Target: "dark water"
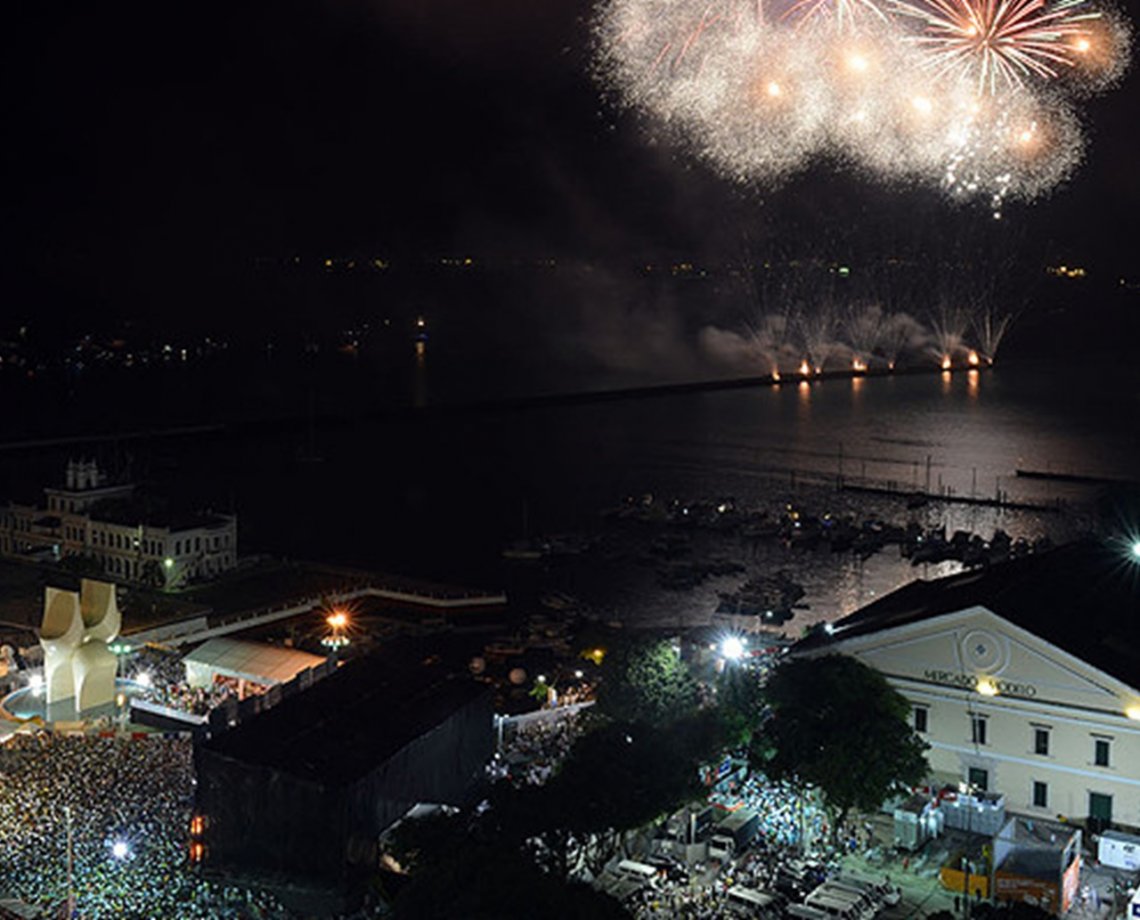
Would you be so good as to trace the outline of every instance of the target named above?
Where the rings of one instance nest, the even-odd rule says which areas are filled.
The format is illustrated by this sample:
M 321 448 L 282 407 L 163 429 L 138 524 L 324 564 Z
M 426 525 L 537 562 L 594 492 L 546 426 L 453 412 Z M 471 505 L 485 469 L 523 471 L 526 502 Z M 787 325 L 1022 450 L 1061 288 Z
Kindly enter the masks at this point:
M 1111 379 L 1094 366 L 1066 371 L 1051 363 L 1020 362 L 982 371 L 818 382 L 588 403 L 379 415 L 340 421 L 239 425 L 192 436 L 138 439 L 89 451 L 118 451 L 154 489 L 186 503 L 239 511 L 243 549 L 356 564 L 490 585 L 504 583 L 500 550 L 506 541 L 526 535 L 599 528 L 599 511 L 631 495 L 695 498 L 732 497 L 745 508 L 775 508 L 792 499 L 814 510 L 879 515 L 901 521 L 918 512 L 925 523 L 972 530 L 988 537 L 998 525 L 1015 536 L 1065 538 L 1089 526 L 1094 487 L 1015 478 L 1015 469 L 1026 468 L 1126 480 L 1140 478 L 1140 373 L 1117 366 Z M 728 547 L 755 567 L 790 567 L 820 596 L 847 607 L 912 576 L 896 562 L 852 568 L 838 560 L 756 557 L 754 549 Z M 921 488 L 988 497 L 1000 489 L 1015 501 L 1067 501 L 1071 509 L 1063 515 L 947 505 L 907 513 L 904 503 L 835 492 L 838 478 Z M 0 453 L 9 492 L 28 494 L 37 484 L 57 479 L 76 445 Z M 640 575 L 614 605 L 646 606 Z M 676 608 L 667 596 L 648 607 Z
M 1089 526 L 1094 487 L 1015 478 L 1017 468 L 1140 480 L 1140 362 L 1133 361 L 1137 314 L 1134 301 L 1123 296 L 1040 311 L 1016 327 L 997 367 L 985 371 L 844 380 L 580 403 L 457 407 L 498 398 L 716 376 L 718 368 L 693 358 L 692 329 L 678 322 L 655 340 L 653 324 L 634 323 L 573 346 L 574 323 L 557 336 L 558 316 L 542 310 L 488 320 L 485 312 L 441 311 L 423 355 L 416 355 L 407 331 L 387 326 L 356 356 L 325 345 L 318 351 L 233 348 L 207 358 L 141 368 L 2 377 L 0 443 L 91 432 L 112 436 L 99 443 L 0 449 L 0 495 L 30 498 L 46 483 L 59 482 L 68 457 L 83 454 L 125 467 L 175 504 L 238 511 L 243 550 L 321 559 L 495 586 L 511 581 L 499 555 L 504 543 L 517 537 L 599 528 L 598 512 L 630 495 L 734 499 L 745 508 L 776 508 L 792 500 L 810 509 L 907 519 L 904 503 L 835 492 L 837 478 L 978 497 L 1003 492 L 1016 501 L 1070 503 L 1065 515 L 946 505 L 921 510 L 921 523 L 990 534 L 999 525 L 1015 536 L 1064 538 Z M 912 576 L 910 569 L 876 558 L 864 567 L 730 546 L 722 553 L 744 559 L 751 569 L 789 567 L 826 604 L 848 606 Z M 647 616 L 673 615 L 678 598 L 654 594 L 641 571 L 612 600 L 614 607 L 642 608 Z M 219 428 L 188 436 L 132 437 L 130 432 L 206 422 Z M 1076 348 L 1100 356 L 1073 366 L 1067 354 Z M 564 573 L 574 588 L 588 589 L 580 576 Z

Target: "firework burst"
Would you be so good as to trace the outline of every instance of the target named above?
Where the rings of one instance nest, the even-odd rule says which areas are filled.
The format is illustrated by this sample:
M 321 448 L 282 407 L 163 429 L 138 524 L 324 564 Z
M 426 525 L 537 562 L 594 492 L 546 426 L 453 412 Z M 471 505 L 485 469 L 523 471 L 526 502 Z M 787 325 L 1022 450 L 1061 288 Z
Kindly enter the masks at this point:
M 1124 69 L 1129 33 L 1118 16 L 1078 0 L 880 0 L 789 0 L 767 9 L 757 0 L 602 0 L 595 19 L 596 75 L 618 102 L 644 115 L 656 134 L 705 161 L 730 180 L 748 184 L 775 185 L 822 155 L 881 180 L 924 181 L 957 196 L 986 199 L 998 217 L 1005 198 L 1031 199 L 1052 189 L 1079 164 L 1085 142 L 1074 107 L 1075 95 L 1107 86 Z
M 897 9 L 904 14 L 919 18 L 925 25 L 923 33 L 917 40 L 931 50 L 931 64 L 941 74 L 966 78 L 975 82 L 980 91 L 995 95 L 1001 88 L 1021 88 L 1029 77 L 1050 81 L 1079 66 L 1083 56 L 1092 50 L 1091 25 L 1103 15 L 1083 0 L 1062 0 L 1051 4 L 1041 0 L 923 0 L 918 3 L 897 3 Z

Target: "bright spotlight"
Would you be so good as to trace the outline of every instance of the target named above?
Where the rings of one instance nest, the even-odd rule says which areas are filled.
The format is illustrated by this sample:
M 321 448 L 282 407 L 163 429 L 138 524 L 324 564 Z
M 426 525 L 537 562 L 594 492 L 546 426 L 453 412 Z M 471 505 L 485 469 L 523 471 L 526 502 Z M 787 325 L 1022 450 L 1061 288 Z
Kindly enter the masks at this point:
M 721 649 L 723 657 L 729 660 L 738 660 L 744 655 L 744 641 L 740 638 L 733 635 L 722 640 Z
M 347 615 L 342 611 L 336 611 L 329 614 L 326 621 L 329 626 L 334 629 L 344 628 L 347 624 L 348 620 Z
M 149 673 L 145 672 L 142 672 L 137 675 L 136 680 L 139 685 L 148 688 L 152 686 L 153 681 Z
M 987 678 L 982 678 L 977 681 L 976 688 L 977 692 L 981 695 L 990 697 L 998 695 L 999 689 L 995 682 Z
M 1140 539 L 1134 541 L 1131 545 L 1131 557 L 1135 560 L 1140 561 Z
M 112 854 L 116 859 L 121 860 L 126 859 L 130 852 L 129 846 L 125 841 L 117 840 L 112 845 L 111 850 Z

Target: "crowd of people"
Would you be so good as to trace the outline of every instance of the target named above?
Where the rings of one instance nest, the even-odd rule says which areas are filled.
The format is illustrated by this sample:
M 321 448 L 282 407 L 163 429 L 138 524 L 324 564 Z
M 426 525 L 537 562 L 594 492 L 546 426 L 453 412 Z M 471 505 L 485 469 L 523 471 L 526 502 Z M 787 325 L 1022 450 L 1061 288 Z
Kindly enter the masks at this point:
M 206 715 L 232 697 L 236 699 L 237 693 L 229 684 L 216 684 L 208 688 L 195 688 L 184 684 L 154 684 L 148 689 L 147 699 L 159 705 L 196 715 Z
M 546 711 L 543 717 L 521 722 L 504 735 L 503 744 L 488 767 L 488 774 L 492 781 L 508 781 L 517 787 L 543 785 L 548 781 L 566 757 L 583 730 L 579 710 L 560 708 Z
M 745 807 L 758 813 L 760 817 L 760 833 L 766 841 L 778 846 L 799 847 L 803 836 L 809 846 L 829 840 L 830 831 L 826 813 L 814 795 L 802 795 L 789 783 L 769 781 L 762 773 L 753 773 L 737 788 L 726 794 L 714 794 L 709 801 Z
M 105 917 L 192 919 L 290 917 L 271 896 L 220 885 L 200 878 L 190 862 L 190 833 L 193 775 L 190 740 L 156 735 L 137 739 L 62 734 L 19 734 L 0 748 L 0 897 L 14 898 L 43 911 L 62 909 L 72 891 L 78 916 L 98 920 Z
M 146 698 L 154 703 L 173 709 L 198 715 L 205 715 L 231 697 L 236 697 L 236 689 L 230 684 L 218 683 L 208 688 L 197 688 L 187 685 L 185 677 L 185 666 L 179 654 L 148 647 L 143 647 L 131 653 L 125 670 L 129 679 L 144 684 L 147 688 Z

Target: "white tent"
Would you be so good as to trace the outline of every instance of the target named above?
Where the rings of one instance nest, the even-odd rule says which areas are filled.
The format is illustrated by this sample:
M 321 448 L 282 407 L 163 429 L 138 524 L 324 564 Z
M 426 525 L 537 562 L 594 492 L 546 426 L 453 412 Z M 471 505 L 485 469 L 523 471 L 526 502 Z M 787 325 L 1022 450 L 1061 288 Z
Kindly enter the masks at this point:
M 216 636 L 183 657 L 187 682 L 194 687 L 209 687 L 214 683 L 216 675 L 267 686 L 285 683 L 304 670 L 320 665 L 326 660 L 322 657 L 294 649 Z

